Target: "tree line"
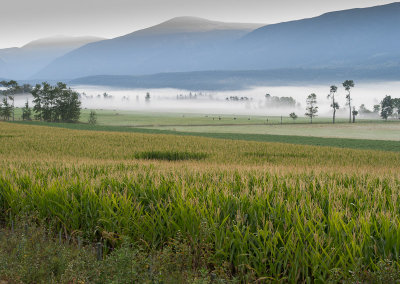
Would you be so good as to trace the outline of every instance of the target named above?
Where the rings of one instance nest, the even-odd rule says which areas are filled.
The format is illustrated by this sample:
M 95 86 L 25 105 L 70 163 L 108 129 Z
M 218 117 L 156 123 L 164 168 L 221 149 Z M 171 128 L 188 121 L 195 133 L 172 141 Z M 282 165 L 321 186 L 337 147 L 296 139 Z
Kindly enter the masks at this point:
M 377 113 L 381 118 L 386 120 L 390 117 L 395 117 L 400 119 L 400 98 L 392 98 L 391 96 L 387 96 L 382 100 L 380 104 L 374 106 L 372 111 L 367 109 L 363 103 L 358 110 L 353 106 L 352 108 L 351 104 L 352 100 L 351 95 L 351 89 L 355 87 L 354 80 L 346 80 L 342 84 L 346 92 L 346 105 L 349 109 L 349 123 L 355 123 L 356 116 L 360 113 L 364 114 L 368 114 Z M 313 120 L 317 115 L 318 111 L 317 101 L 317 97 L 314 92 L 307 97 L 306 102 L 307 106 L 305 115 L 310 118 L 310 124 Z M 336 116 L 336 112 L 340 107 L 336 99 L 336 94 L 338 90 L 338 87 L 334 85 L 330 86 L 330 91 L 327 98 L 331 100 L 330 106 L 333 110 L 332 123 L 335 123 Z M 294 119 L 297 119 L 297 115 L 295 113 L 291 113 L 289 116 Z
M 14 108 L 15 95 L 20 93 L 27 92 L 31 93 L 33 97 L 33 108 L 29 107 L 29 102 L 27 101 L 22 109 L 22 120 L 31 120 L 32 113 L 34 113 L 34 119 L 49 122 L 76 122 L 79 120 L 81 108 L 80 94 L 67 87 L 65 83 L 60 82 L 55 85 L 44 82 L 41 84 L 37 84 L 33 87 L 27 84 L 20 86 L 17 82 L 12 80 L 13 81 L 1 81 L 0 85 L 5 90 L 1 90 L 1 95 L 3 95 L 2 103 L 0 103 L 0 116 L 5 120 L 14 120 Z

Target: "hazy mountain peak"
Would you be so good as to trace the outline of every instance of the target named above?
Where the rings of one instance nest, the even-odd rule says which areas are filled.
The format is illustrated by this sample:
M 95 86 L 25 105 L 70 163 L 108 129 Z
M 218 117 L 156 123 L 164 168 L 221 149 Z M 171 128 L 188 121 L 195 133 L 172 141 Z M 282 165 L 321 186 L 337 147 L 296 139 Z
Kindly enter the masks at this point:
M 254 23 L 233 23 L 214 21 L 202 18 L 189 16 L 182 16 L 180 17 L 176 17 L 151 27 L 132 33 L 133 34 L 153 35 L 175 33 L 198 32 L 204 32 L 218 30 L 245 30 L 250 31 L 265 25 L 266 24 Z
M 47 47 L 45 48 L 61 46 L 63 47 L 74 46 L 80 46 L 84 45 L 88 43 L 104 40 L 104 38 L 89 36 L 79 36 L 73 37 L 75 36 L 55 35 L 57 36 L 48 37 L 39 39 L 32 41 L 21 47 L 22 48 L 40 48 Z

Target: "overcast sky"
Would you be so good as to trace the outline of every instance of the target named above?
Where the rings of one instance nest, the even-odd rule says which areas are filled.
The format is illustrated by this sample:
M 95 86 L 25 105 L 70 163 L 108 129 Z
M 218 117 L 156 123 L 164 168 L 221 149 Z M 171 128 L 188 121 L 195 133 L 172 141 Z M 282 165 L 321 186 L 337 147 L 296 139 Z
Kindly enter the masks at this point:
M 213 20 L 235 22 L 273 23 L 316 16 L 329 11 L 340 10 L 358 7 L 366 7 L 390 3 L 395 1 L 361 0 L 276 0 L 272 1 L 266 0 L 1 0 L 0 11 L 0 48 L 24 45 L 28 42 L 39 38 L 57 35 L 71 35 L 75 36 L 88 35 L 110 38 L 126 34 L 142 28 L 148 27 L 177 16 L 196 16 Z

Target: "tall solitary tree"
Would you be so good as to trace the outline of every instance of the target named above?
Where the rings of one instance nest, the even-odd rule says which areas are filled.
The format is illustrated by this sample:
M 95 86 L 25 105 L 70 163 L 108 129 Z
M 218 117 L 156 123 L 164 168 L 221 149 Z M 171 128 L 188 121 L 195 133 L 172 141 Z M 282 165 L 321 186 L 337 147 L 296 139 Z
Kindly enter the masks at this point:
M 97 115 L 95 111 L 91 110 L 89 117 L 88 122 L 90 125 L 95 125 L 97 122 Z
M 316 106 L 317 102 L 317 98 L 315 93 L 311 93 L 307 98 L 306 102 L 307 106 L 305 115 L 309 117 L 310 117 L 311 123 L 312 125 L 313 118 L 317 116 L 318 108 L 318 106 Z
M 331 99 L 332 101 L 330 106 L 332 107 L 333 111 L 333 125 L 335 122 L 336 110 L 339 109 L 339 105 L 335 100 L 335 95 L 337 91 L 337 86 L 333 85 L 330 88 L 330 93 L 328 95 L 328 99 Z
M 353 122 L 352 121 L 352 116 L 351 99 L 351 87 L 352 89 L 355 85 L 353 80 L 347 80 L 343 82 L 343 86 L 347 92 L 348 92 L 346 96 L 347 102 L 346 104 L 349 106 L 349 123 Z

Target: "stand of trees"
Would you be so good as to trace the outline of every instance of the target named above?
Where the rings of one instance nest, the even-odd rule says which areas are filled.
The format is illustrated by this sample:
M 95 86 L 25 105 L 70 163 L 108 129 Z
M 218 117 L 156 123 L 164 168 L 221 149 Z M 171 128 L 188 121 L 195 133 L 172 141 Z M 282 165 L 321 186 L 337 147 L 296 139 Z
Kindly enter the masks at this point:
M 390 96 L 385 96 L 385 98 L 381 101 L 380 110 L 380 114 L 381 118 L 387 120 L 390 116 L 396 117 L 400 119 L 400 98 L 393 98 Z
M 2 102 L 0 104 L 0 116 L 5 120 L 10 120 L 11 116 L 13 121 L 14 121 L 14 106 L 15 94 L 23 90 L 21 86 L 19 86 L 17 82 L 13 80 L 10 81 L 2 81 L 1 80 L 0 85 L 4 87 L 6 89 L 1 91 L 1 95 L 3 96 Z M 11 101 L 12 103 L 9 102 Z
M 81 108 L 81 104 L 78 93 L 66 87 L 66 84 L 60 82 L 53 86 L 45 82 L 44 83 L 36 85 L 31 92 L 34 99 L 33 98 L 35 117 L 36 119 L 51 122 L 76 122 L 79 120 Z
M 296 105 L 296 100 L 291 97 L 283 97 L 271 96 L 270 94 L 266 94 L 265 96 L 266 102 L 267 105 L 273 107 L 295 107 Z

